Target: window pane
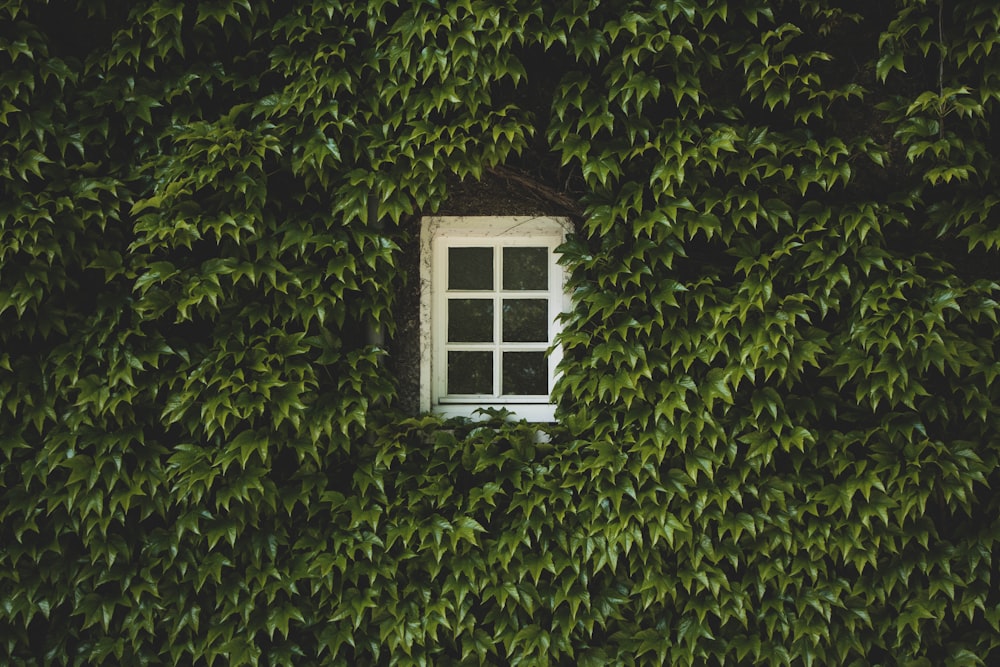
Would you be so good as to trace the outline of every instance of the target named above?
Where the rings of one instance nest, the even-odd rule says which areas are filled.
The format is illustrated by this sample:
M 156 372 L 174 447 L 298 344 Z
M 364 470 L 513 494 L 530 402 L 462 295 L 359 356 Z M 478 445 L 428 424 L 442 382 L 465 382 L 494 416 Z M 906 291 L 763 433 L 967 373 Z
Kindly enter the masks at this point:
M 503 299 L 502 340 L 506 342 L 548 342 L 548 301 L 544 299 Z
M 447 394 L 493 394 L 493 353 L 488 351 L 448 351 Z
M 489 247 L 450 247 L 448 251 L 448 289 L 455 290 L 493 290 L 493 249 Z
M 544 247 L 526 247 L 513 246 L 503 248 L 503 290 L 548 290 L 548 249 Z
M 502 393 L 508 395 L 529 395 L 548 394 L 547 363 L 544 352 L 503 352 L 502 375 L 503 384 Z
M 448 342 L 493 342 L 493 299 L 448 299 Z

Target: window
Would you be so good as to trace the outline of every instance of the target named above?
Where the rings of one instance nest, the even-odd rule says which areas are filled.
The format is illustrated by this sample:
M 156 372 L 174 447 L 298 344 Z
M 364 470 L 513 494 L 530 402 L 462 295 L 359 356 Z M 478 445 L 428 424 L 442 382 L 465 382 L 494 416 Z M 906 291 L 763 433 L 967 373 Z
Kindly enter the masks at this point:
M 557 318 L 567 305 L 562 267 L 558 266 L 555 248 L 563 242 L 570 227 L 568 221 L 547 217 L 430 217 L 423 220 L 421 243 L 421 408 L 449 416 L 468 416 L 481 407 L 505 408 L 529 421 L 552 421 L 555 409 L 550 397 L 560 353 L 552 344 L 557 330 Z

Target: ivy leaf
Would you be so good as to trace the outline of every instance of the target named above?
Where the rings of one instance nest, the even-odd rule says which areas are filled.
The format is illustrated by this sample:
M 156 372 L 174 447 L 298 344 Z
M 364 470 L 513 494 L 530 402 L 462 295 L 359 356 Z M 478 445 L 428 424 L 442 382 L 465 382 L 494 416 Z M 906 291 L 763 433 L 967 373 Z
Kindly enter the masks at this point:
M 902 51 L 893 50 L 881 56 L 876 63 L 876 77 L 883 83 L 894 69 L 904 73 L 906 72 Z

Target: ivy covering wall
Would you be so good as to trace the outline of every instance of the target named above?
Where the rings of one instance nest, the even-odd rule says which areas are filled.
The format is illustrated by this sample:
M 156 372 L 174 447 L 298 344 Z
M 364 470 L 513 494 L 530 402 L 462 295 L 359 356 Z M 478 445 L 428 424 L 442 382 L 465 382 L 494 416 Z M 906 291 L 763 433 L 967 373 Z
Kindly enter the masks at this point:
M 997 319 L 1000 277 L 1000 7 L 990 0 L 802 1 L 477 0 L 256 2 L 220 0 L 8 0 L 0 3 L 0 664 L 13 665 L 167 664 L 171 665 L 448 664 L 597 665 L 991 665 L 1000 661 L 1000 348 Z M 501 166 L 580 203 L 579 232 L 562 249 L 574 307 L 565 317 L 557 425 L 506 424 L 498 414 L 467 425 L 406 413 L 391 359 L 403 294 L 413 286 L 403 255 L 420 215 L 440 209 L 455 179 L 475 180 Z

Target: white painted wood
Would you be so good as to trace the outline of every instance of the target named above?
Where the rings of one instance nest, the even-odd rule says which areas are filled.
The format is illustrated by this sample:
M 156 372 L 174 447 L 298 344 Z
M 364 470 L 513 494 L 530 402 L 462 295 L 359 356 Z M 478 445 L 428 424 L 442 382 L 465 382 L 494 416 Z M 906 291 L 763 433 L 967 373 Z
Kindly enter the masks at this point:
M 553 421 L 555 407 L 549 395 L 526 396 L 502 395 L 500 391 L 501 351 L 550 351 L 547 359 L 549 389 L 554 386 L 561 350 L 551 343 L 559 329 L 558 316 L 569 304 L 569 297 L 565 290 L 566 277 L 554 250 L 573 228 L 567 219 L 542 216 L 437 216 L 422 219 L 420 250 L 420 345 L 421 411 L 431 411 L 448 417 L 459 416 L 474 417 L 474 410 L 485 407 L 504 408 L 513 412 L 516 418 L 532 421 Z M 451 348 L 491 350 L 494 354 L 493 391 L 491 395 L 447 395 L 447 384 L 447 256 L 448 248 L 463 246 L 492 247 L 494 252 L 494 289 L 490 292 L 451 292 L 451 297 L 473 296 L 494 299 L 494 342 L 483 344 L 452 344 Z M 502 343 L 500 336 L 501 301 L 505 297 L 544 297 L 548 299 L 549 335 L 546 343 Z M 545 292 L 534 290 L 506 291 L 502 289 L 501 247 L 518 245 L 549 247 L 549 289 Z

